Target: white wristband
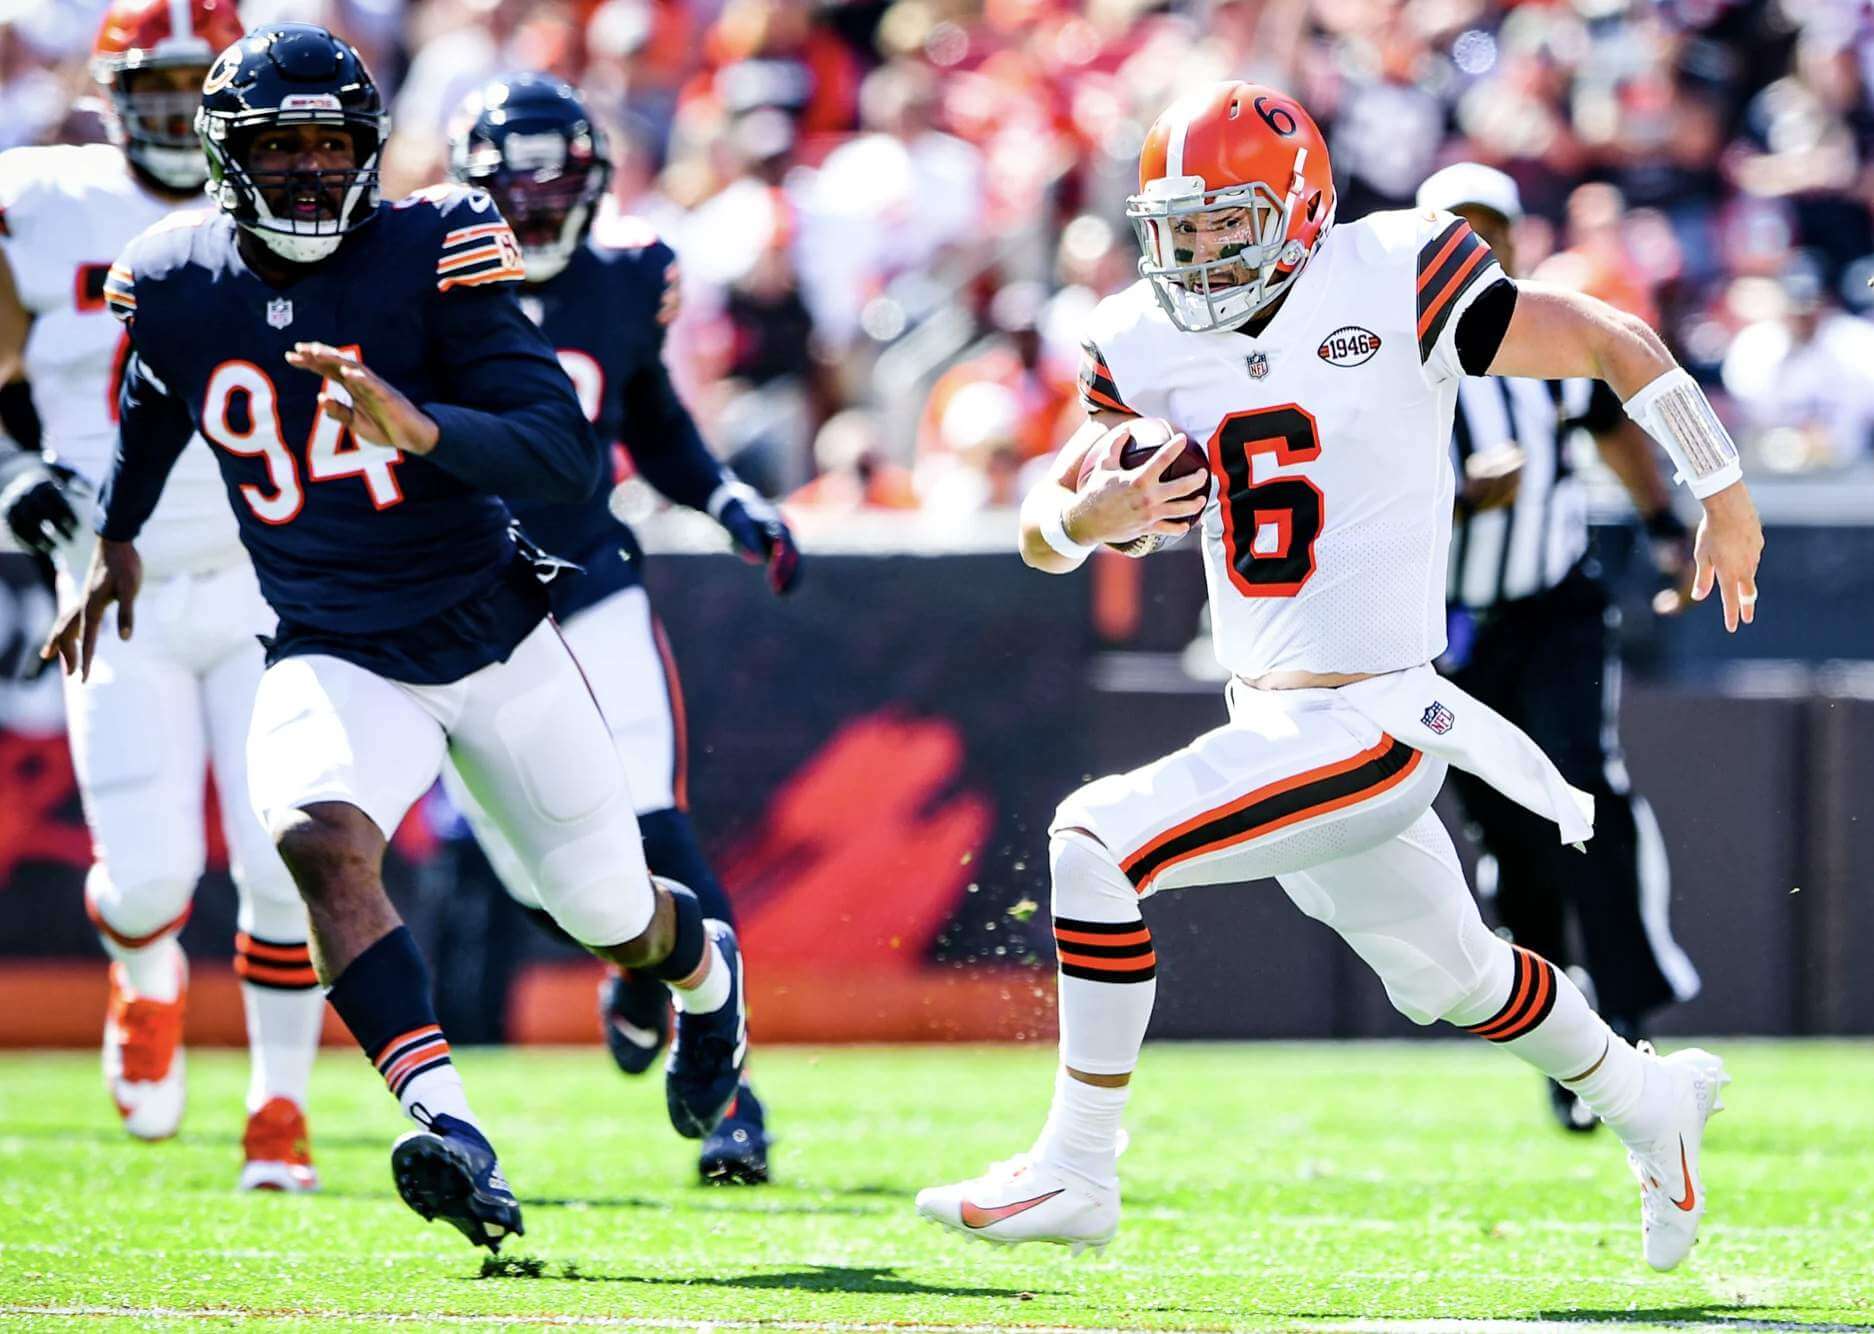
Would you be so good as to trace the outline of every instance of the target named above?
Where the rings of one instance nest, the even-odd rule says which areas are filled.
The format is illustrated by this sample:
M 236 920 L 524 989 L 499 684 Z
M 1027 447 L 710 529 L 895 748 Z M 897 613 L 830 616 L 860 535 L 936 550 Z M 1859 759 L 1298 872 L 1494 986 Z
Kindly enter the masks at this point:
M 1683 368 L 1675 367 L 1640 389 L 1625 405 L 1626 413 L 1663 447 L 1675 465 L 1675 481 L 1684 481 L 1695 496 L 1701 500 L 1741 480 L 1742 473 L 1736 446 L 1713 410 L 1703 392 Z
M 1038 529 L 1043 539 L 1051 549 L 1064 558 L 1078 564 L 1083 562 L 1097 549 L 1098 543 L 1082 543 L 1075 540 L 1065 531 L 1065 508 L 1045 504 L 1037 522 Z

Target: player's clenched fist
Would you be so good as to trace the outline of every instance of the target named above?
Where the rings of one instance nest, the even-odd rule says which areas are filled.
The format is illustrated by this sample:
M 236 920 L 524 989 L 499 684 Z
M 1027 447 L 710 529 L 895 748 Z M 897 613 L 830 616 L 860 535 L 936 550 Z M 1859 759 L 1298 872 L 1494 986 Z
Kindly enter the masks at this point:
M 1140 444 L 1167 434 L 1168 426 L 1154 419 L 1122 424 L 1092 445 L 1082 466 L 1074 498 L 1063 519 L 1073 541 L 1123 545 L 1143 536 L 1176 537 L 1186 532 L 1208 504 L 1209 476 L 1207 466 L 1191 467 L 1187 436 L 1174 432 L 1139 462 Z
M 440 434 L 436 423 L 394 388 L 356 360 L 329 345 L 313 342 L 296 344 L 284 358 L 291 366 L 314 373 L 343 390 L 348 403 L 328 391 L 319 399 L 324 414 L 344 424 L 360 441 L 386 446 L 409 454 L 422 455 L 432 451 Z
M 140 557 L 132 543 L 100 539 L 95 548 L 86 578 L 83 597 L 60 615 L 41 650 L 40 657 L 49 661 L 56 653 L 66 674 L 76 672 L 87 680 L 103 619 L 112 603 L 118 606 L 118 637 L 129 641 L 134 630 L 134 604 L 143 578 Z

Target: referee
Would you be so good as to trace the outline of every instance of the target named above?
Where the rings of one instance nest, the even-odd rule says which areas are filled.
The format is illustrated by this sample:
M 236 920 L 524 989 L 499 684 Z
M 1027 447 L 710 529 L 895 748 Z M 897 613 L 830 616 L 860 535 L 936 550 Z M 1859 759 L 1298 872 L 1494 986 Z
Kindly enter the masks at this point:
M 1614 635 L 1619 619 L 1589 555 L 1584 487 L 1570 464 L 1568 444 L 1578 427 L 1589 432 L 1641 515 L 1661 569 L 1680 581 L 1690 575 L 1688 531 L 1673 513 L 1648 437 L 1628 420 L 1618 399 L 1599 381 L 1467 378 L 1461 382 L 1452 443 L 1459 487 L 1449 565 L 1450 649 L 1438 665 L 1460 685 L 1522 727 L 1551 756 L 1570 783 L 1596 796 L 1596 829 L 1585 856 L 1555 841 L 1553 827 L 1466 773 L 1452 770 L 1453 787 L 1485 853 L 1478 870 L 1479 891 L 1494 898 L 1500 925 L 1516 942 L 1589 979 L 1598 1009 L 1624 1038 L 1639 1039 L 1651 1011 L 1698 990 L 1698 973 L 1668 931 L 1669 878 L 1664 846 L 1650 808 L 1629 786 L 1616 734 L 1620 674 Z M 1481 164 L 1461 163 L 1435 173 L 1418 190 L 1418 205 L 1457 212 L 1490 245 L 1506 273 L 1517 274 L 1509 225 L 1522 215 L 1518 190 L 1510 176 Z M 1590 1131 L 1597 1121 L 1561 1084 L 1549 1083 L 1555 1117 L 1569 1130 Z

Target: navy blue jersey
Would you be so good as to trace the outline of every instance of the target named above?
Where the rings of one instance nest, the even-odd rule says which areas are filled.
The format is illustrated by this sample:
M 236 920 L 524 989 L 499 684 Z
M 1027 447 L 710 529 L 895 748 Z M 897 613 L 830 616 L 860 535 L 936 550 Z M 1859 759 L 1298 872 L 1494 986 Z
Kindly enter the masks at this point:
M 171 465 L 195 429 L 211 441 L 265 596 L 282 620 L 282 634 L 406 680 L 451 680 L 506 655 L 531 626 L 520 609 L 493 617 L 477 603 L 503 595 L 516 554 L 501 493 L 573 500 L 593 492 L 603 459 L 559 360 L 514 299 L 522 271 L 518 245 L 484 193 L 443 186 L 385 206 L 332 255 L 283 288 L 269 286 L 239 257 L 235 224 L 217 212 L 182 215 L 147 231 L 128 246 L 106 282 L 106 301 L 128 326 L 132 348 L 120 397 L 120 441 L 96 522 L 104 537 L 129 541 L 147 520 Z M 286 351 L 305 340 L 346 348 L 435 420 L 441 432 L 434 451 L 418 458 L 359 440 L 319 409 L 326 382 L 285 362 Z
M 640 474 L 658 491 L 675 502 L 702 510 L 728 475 L 706 448 L 690 415 L 675 392 L 662 361 L 663 328 L 656 319 L 673 251 L 645 231 L 638 245 L 613 246 L 589 239 L 551 281 L 526 286 L 520 302 L 553 344 L 601 444 L 623 443 Z M 641 551 L 631 533 L 609 510 L 610 487 L 602 484 L 593 496 L 573 505 L 509 499 L 527 535 L 550 553 L 584 567 L 580 576 L 557 579 L 549 586 L 554 613 L 563 619 L 640 580 Z

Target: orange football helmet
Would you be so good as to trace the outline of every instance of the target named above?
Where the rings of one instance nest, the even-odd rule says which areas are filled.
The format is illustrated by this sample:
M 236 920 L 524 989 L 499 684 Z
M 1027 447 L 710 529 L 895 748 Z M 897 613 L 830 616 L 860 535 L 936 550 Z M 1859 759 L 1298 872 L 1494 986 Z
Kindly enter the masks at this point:
M 166 188 L 185 191 L 204 185 L 209 173 L 193 123 L 200 100 L 200 83 L 218 54 L 245 34 L 232 0 L 116 0 L 107 11 L 94 44 L 91 72 L 109 93 L 121 127 L 126 155 L 135 166 Z M 176 68 L 200 70 L 191 91 L 135 87 L 142 72 Z
M 1243 82 L 1218 83 L 1171 106 L 1150 127 L 1140 157 L 1140 188 L 1126 206 L 1142 251 L 1138 272 L 1152 283 L 1162 308 L 1179 328 L 1193 332 L 1232 330 L 1272 304 L 1293 282 L 1332 226 L 1337 201 L 1326 143 L 1314 121 L 1294 99 L 1274 89 Z M 1203 233 L 1216 250 L 1215 258 L 1198 254 L 1198 239 Z

